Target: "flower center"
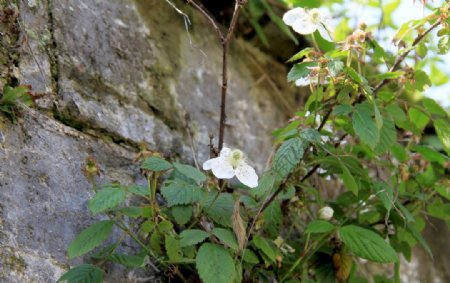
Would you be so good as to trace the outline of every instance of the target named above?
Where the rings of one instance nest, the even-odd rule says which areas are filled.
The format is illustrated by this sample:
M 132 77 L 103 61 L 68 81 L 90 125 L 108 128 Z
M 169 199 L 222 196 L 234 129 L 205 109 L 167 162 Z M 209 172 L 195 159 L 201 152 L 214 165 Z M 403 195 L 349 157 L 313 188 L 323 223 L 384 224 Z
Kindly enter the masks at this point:
M 228 157 L 228 161 L 231 165 L 233 168 L 237 168 L 238 165 L 242 162 L 243 158 L 243 153 L 239 150 L 233 150 Z
M 320 13 L 318 9 L 314 8 L 315 9 L 310 10 L 310 14 L 312 23 L 317 24 L 321 23 L 320 22 Z

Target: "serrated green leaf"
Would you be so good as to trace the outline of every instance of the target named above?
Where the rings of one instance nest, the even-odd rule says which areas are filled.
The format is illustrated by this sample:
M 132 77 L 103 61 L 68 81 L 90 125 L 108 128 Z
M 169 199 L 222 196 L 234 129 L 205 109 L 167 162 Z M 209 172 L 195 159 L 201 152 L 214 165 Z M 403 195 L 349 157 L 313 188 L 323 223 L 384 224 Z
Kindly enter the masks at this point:
M 392 208 L 394 195 L 393 197 L 393 190 L 387 183 L 383 182 L 375 182 L 373 188 L 374 186 L 375 195 L 380 199 L 387 211 L 388 211 Z
M 281 203 L 278 201 L 274 201 L 267 207 L 263 213 L 264 225 L 264 229 L 271 237 L 275 237 L 279 234 L 281 227 L 282 222 L 282 218 Z
M 395 158 L 402 163 L 406 162 L 408 159 L 408 155 L 404 147 L 401 145 L 395 142 L 391 149 L 392 152 Z
M 438 54 L 444 55 L 448 53 L 450 49 L 450 36 L 448 35 L 440 38 L 438 44 Z
M 342 105 L 338 105 L 333 108 L 333 115 L 338 116 L 344 116 L 352 112 L 353 108 L 350 104 L 340 104 Z
M 238 250 L 239 248 L 235 235 L 233 232 L 227 229 L 221 228 L 215 228 L 212 230 L 212 234 L 216 236 L 220 241 L 229 247 L 234 250 Z
M 430 118 L 425 113 L 421 111 L 416 108 L 410 108 L 408 111 L 408 115 L 411 122 L 420 130 L 421 130 L 427 125 L 430 120 Z
M 390 79 L 394 79 L 398 78 L 403 75 L 404 75 L 405 72 L 401 71 L 396 71 L 398 72 L 387 72 L 375 75 L 370 77 L 372 79 L 379 80 Z
M 256 198 L 259 199 L 259 198 L 267 196 L 267 195 L 273 188 L 275 184 L 275 176 L 270 172 L 268 172 L 263 174 L 258 183 L 258 186 L 250 191 L 251 195 Z
M 419 146 L 419 145 L 411 148 L 411 150 L 417 152 L 421 154 L 425 160 L 427 160 L 431 162 L 436 162 L 442 165 L 447 161 L 450 161 L 450 159 L 437 151 L 429 147 L 423 146 Z
M 213 220 L 217 223 L 227 227 L 231 227 L 231 219 L 233 211 L 234 205 L 234 200 L 232 195 L 228 193 L 220 193 L 216 199 L 217 193 L 210 193 L 207 197 L 203 202 L 202 205 L 204 208 L 207 215 Z
M 345 186 L 347 189 L 356 195 L 358 195 L 359 188 L 357 183 L 354 177 L 351 173 L 350 171 L 344 163 L 340 162 L 340 165 L 342 170 L 342 174 L 341 176 Z
M 163 171 L 171 169 L 173 167 L 172 164 L 165 160 L 161 158 L 157 157 L 150 157 L 146 159 L 145 159 L 142 165 L 141 164 L 141 168 L 153 171 Z
M 426 90 L 428 87 L 432 85 L 431 81 L 427 73 L 421 70 L 416 70 L 414 74 L 414 82 L 413 87 L 415 90 L 422 91 Z
M 102 270 L 95 266 L 90 264 L 82 264 L 71 269 L 60 277 L 57 282 L 78 283 L 103 283 L 103 278 L 104 274 Z
M 236 271 L 233 259 L 227 250 L 220 246 L 214 244 L 208 243 L 204 243 L 200 248 L 196 257 L 196 267 L 201 278 L 204 283 L 228 283 L 233 282 L 236 275 Z
M 114 210 L 116 212 L 118 212 L 124 215 L 132 218 L 145 217 L 151 217 L 152 214 L 151 209 L 150 207 L 145 207 L 129 206 L 131 207 L 126 207 Z
M 126 192 L 122 187 L 118 186 L 107 186 L 97 193 L 89 202 L 88 206 L 92 213 L 96 214 L 112 209 L 125 200 L 126 196 Z
M 308 67 L 310 67 L 317 66 L 317 62 L 303 62 L 294 65 L 289 72 L 287 78 L 288 82 L 291 82 L 304 77 L 308 76 L 311 71 Z
M 436 119 L 434 120 L 433 121 L 434 127 L 436 131 L 437 135 L 443 146 L 446 152 L 450 157 L 450 127 L 448 119 L 447 121 L 443 119 Z
M 422 105 L 423 103 L 424 107 L 429 113 L 438 115 L 446 117 L 448 116 L 447 112 L 434 100 L 429 98 L 426 98 L 422 100 Z
M 127 187 L 127 191 L 134 194 L 142 196 L 148 196 L 150 193 L 149 188 L 145 186 L 133 185 L 131 185 Z
M 307 227 L 305 231 L 305 233 L 326 233 L 331 231 L 335 229 L 336 228 L 334 225 L 327 221 L 323 220 L 315 220 L 311 222 L 310 222 Z
M 195 181 L 198 185 L 199 184 L 203 183 L 206 179 L 206 177 L 201 171 L 194 167 L 188 165 L 176 163 L 173 163 L 174 166 L 176 170 L 186 177 L 191 179 Z
M 267 256 L 272 262 L 276 262 L 276 256 L 277 254 L 275 249 L 272 243 L 270 243 L 267 239 L 263 238 L 258 235 L 255 235 L 252 240 L 253 244 Z
M 398 257 L 394 249 L 380 236 L 376 233 L 370 230 L 353 225 L 350 225 L 341 227 L 339 231 L 341 239 L 350 250 L 356 255 L 362 258 L 381 263 L 398 262 Z
M 281 179 L 285 178 L 300 162 L 304 152 L 304 144 L 300 138 L 296 137 L 297 138 L 292 138 L 284 142 L 276 152 L 273 164 L 273 171 L 277 173 Z
M 244 261 L 251 264 L 258 264 L 259 262 L 259 260 L 256 254 L 252 251 L 248 249 L 245 249 L 243 252 L 243 261 Z
M 209 237 L 209 233 L 206 232 L 202 230 L 196 229 L 191 229 L 189 230 L 184 230 L 184 231 L 180 233 L 180 243 L 181 247 L 183 247 L 195 245 L 202 242 L 207 238 Z
M 108 259 L 112 262 L 120 264 L 124 266 L 129 267 L 136 268 L 145 266 L 145 260 L 147 256 L 145 254 L 141 255 L 129 255 L 116 253 L 109 256 L 108 255 Z
M 412 235 L 427 252 L 430 256 L 432 259 L 433 257 L 432 250 L 427 242 L 416 228 L 409 224 L 406 225 L 406 230 Z
M 171 209 L 172 215 L 177 223 L 177 224 L 182 225 L 186 225 L 184 224 L 188 223 L 192 216 L 192 206 L 185 206 L 180 205 L 178 206 L 173 206 Z
M 168 203 L 169 207 L 176 205 L 182 205 L 194 203 L 200 200 L 202 196 L 202 191 L 200 187 L 195 186 L 179 181 L 174 181 L 161 188 L 161 192 L 164 197 Z
M 395 126 L 393 122 L 391 120 L 385 119 L 383 123 L 382 127 L 380 130 L 380 138 L 378 144 L 375 146 L 374 151 L 378 154 L 382 154 L 390 150 L 392 147 L 396 142 L 397 138 Z
M 407 119 L 407 117 L 405 113 L 402 108 L 401 108 L 396 104 L 395 103 L 391 103 L 385 107 L 385 110 L 390 117 L 394 120 L 397 125 L 402 123 L 403 122 Z
M 301 59 L 305 56 L 306 56 L 314 50 L 314 49 L 309 47 L 302 50 L 290 58 L 287 62 L 291 62 L 296 61 Z
M 166 234 L 165 239 L 165 247 L 167 254 L 168 258 L 172 261 L 177 261 L 182 259 L 182 254 L 180 245 L 180 241 L 170 234 Z
M 320 132 L 313 128 L 304 128 L 306 129 L 302 129 L 299 134 L 300 139 L 304 142 L 303 149 L 305 146 L 305 145 L 309 143 L 316 144 L 316 145 L 320 143 L 321 141 L 321 136 Z
M 99 245 L 108 238 L 112 231 L 113 226 L 115 222 L 108 220 L 104 220 L 93 224 L 89 227 L 84 230 L 79 234 L 76 237 L 69 245 L 67 251 L 69 260 L 78 256 L 80 256 L 90 251 Z
M 355 106 L 355 110 L 352 116 L 352 122 L 355 133 L 359 136 L 361 140 L 372 148 L 374 148 L 378 142 L 380 137 L 379 130 L 374 120 L 371 116 L 366 107 L 361 104 Z

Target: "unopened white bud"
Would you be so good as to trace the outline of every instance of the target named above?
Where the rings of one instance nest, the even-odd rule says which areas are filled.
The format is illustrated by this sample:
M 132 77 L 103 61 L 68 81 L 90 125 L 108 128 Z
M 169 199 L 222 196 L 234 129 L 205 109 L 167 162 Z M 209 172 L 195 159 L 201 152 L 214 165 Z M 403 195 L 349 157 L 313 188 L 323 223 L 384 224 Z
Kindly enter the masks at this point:
M 334 211 L 331 207 L 327 206 L 326 206 L 322 208 L 318 211 L 318 218 L 324 220 L 328 221 L 329 220 L 333 217 Z

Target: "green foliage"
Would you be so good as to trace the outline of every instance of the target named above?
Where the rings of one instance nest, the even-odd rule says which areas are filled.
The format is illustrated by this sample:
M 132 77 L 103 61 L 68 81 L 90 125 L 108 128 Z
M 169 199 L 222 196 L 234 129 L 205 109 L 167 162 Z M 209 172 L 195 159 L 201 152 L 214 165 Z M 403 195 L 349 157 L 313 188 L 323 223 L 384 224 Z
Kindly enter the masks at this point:
M 3 93 L 0 97 L 0 112 L 2 112 L 12 119 L 14 121 L 16 121 L 16 118 L 20 105 L 29 106 L 33 103 L 32 97 L 30 93 L 28 88 L 24 86 L 12 87 L 5 85 L 3 89 Z
M 203 282 L 208 283 L 226 283 L 233 282 L 236 275 L 236 271 L 233 259 L 227 250 L 222 247 L 218 245 L 209 243 L 204 243 L 200 248 L 197 255 L 196 260 L 196 267 Z
M 376 262 L 383 263 L 396 262 L 398 261 L 398 257 L 394 249 L 382 238 L 376 233 L 367 229 L 363 228 L 353 225 L 343 226 L 343 227 L 339 229 L 339 233 L 344 244 L 356 255 L 369 260 Z
M 114 222 L 109 220 L 105 220 L 93 224 L 89 227 L 84 230 L 70 243 L 67 251 L 69 259 L 82 255 L 90 251 L 101 244 L 103 242 L 110 236 L 114 223 Z
M 93 265 L 89 264 L 82 264 L 71 269 L 67 272 L 61 276 L 57 282 L 78 283 L 103 283 L 103 271 L 97 267 Z
M 109 218 L 82 231 L 69 246 L 68 255 L 70 259 L 98 249 L 92 256 L 97 263 L 110 262 L 132 268 L 144 268 L 148 258 L 156 261 L 165 271 L 181 278 L 199 278 L 204 282 L 245 282 L 249 281 L 294 282 L 299 278 L 304 282 L 356 282 L 358 271 L 352 257 L 358 257 L 379 263 L 398 263 L 398 253 L 411 260 L 413 247 L 419 243 L 431 256 L 431 249 L 421 234 L 425 224 L 424 215 L 436 217 L 450 223 L 448 168 L 450 149 L 450 122 L 448 112 L 431 99 L 419 96 L 432 83 L 445 83 L 448 79 L 436 69 L 438 58 L 431 59 L 431 51 L 448 52 L 448 23 L 439 23 L 439 44 L 432 47 L 431 32 L 424 37 L 415 37 L 417 33 L 433 25 L 445 10 L 435 10 L 432 16 L 402 24 L 394 37 L 400 48 L 397 53 L 385 50 L 373 36 L 374 26 L 358 32 L 365 40 L 355 39 L 345 19 L 338 34 L 344 44 L 325 43 L 319 35 L 315 34 L 318 47 L 302 49 L 289 60 L 294 64 L 287 77 L 290 82 L 303 78 L 310 79 L 311 94 L 304 105 L 283 127 L 273 131 L 274 151 L 267 165 L 267 170 L 259 175 L 258 187 L 248 190 L 226 180 L 220 180 L 190 165 L 166 160 L 158 154 L 145 159 L 141 167 L 147 181 L 147 185 L 108 185 L 98 191 L 94 183 L 95 194 L 87 205 L 93 214 L 102 214 Z M 250 1 L 244 11 L 262 41 L 270 44 L 263 31 L 260 20 L 266 16 L 288 35 L 293 35 L 282 22 L 276 9 L 266 0 Z M 104 247 L 99 247 L 110 235 L 114 225 L 142 249 L 136 254 L 129 255 L 116 251 L 124 237 Z M 92 265 L 82 265 L 72 269 L 61 278 L 70 282 L 83 278 L 100 282 L 104 272 Z M 382 6 L 386 16 L 383 25 L 394 27 L 391 15 L 401 1 L 393 1 Z M 324 1 L 283 0 L 287 4 L 318 8 Z M 395 279 L 373 276 L 373 282 L 390 282 Z M 369 0 L 369 5 L 378 7 L 378 2 Z M 333 194 L 323 194 L 324 190 L 332 190 Z M 430 69 L 430 76 L 424 71 Z

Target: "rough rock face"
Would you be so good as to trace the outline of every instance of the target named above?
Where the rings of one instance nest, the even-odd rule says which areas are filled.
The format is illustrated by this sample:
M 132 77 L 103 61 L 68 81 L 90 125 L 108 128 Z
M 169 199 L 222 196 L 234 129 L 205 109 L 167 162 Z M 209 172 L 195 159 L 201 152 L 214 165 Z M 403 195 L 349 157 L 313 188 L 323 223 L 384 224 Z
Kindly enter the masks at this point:
M 188 9 L 192 25 L 186 30 L 183 18 L 163 0 L 102 0 L 59 1 L 43 0 L 39 1 L 17 1 L 21 38 L 14 50 L 19 58 L 12 68 L 19 78 L 19 83 L 31 85 L 34 92 L 47 94 L 38 103 L 38 109 L 26 110 L 22 119 L 14 125 L 0 114 L 0 130 L 5 139 L 0 141 L 0 282 L 54 282 L 70 265 L 80 263 L 80 259 L 69 262 L 66 256 L 67 244 L 95 219 L 87 212 L 87 201 L 93 193 L 82 171 L 87 157 L 94 156 L 104 171 L 98 183 L 116 181 L 127 184 L 140 179 L 138 167 L 133 161 L 139 144 L 144 143 L 151 149 L 160 151 L 168 157 L 192 162 L 191 148 L 186 130 L 186 122 L 192 128 L 199 161 L 204 161 L 208 156 L 209 132 L 216 135 L 219 121 L 221 52 L 218 40 L 201 16 Z M 286 69 L 243 41 L 235 40 L 230 52 L 229 73 L 228 119 L 225 141 L 228 145 L 243 149 L 261 172 L 271 151 L 270 132 L 283 123 L 295 107 L 295 90 L 285 82 Z M 107 282 L 128 282 L 134 275 L 128 271 L 114 269 Z M 183 3 L 177 2 L 180 7 L 187 8 Z

